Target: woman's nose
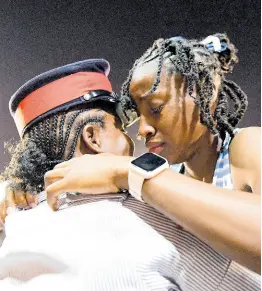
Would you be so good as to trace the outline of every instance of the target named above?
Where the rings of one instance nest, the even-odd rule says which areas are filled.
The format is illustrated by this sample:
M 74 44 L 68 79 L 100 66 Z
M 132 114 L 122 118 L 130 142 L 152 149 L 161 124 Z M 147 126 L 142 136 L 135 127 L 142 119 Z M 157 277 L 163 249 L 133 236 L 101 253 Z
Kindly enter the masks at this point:
M 149 124 L 145 117 L 141 115 L 140 117 L 138 133 L 138 136 L 140 136 L 146 139 L 148 135 L 153 136 L 155 134 L 155 130 L 153 126 Z

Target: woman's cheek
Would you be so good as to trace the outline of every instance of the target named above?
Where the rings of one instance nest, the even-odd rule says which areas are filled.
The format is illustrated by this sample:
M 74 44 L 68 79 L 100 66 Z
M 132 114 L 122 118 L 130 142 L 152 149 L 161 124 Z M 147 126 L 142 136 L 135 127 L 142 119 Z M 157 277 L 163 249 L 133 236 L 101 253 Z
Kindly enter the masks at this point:
M 128 154 L 129 146 L 124 136 L 119 136 L 116 141 L 114 145 L 114 148 L 115 154 L 120 155 L 126 155 Z

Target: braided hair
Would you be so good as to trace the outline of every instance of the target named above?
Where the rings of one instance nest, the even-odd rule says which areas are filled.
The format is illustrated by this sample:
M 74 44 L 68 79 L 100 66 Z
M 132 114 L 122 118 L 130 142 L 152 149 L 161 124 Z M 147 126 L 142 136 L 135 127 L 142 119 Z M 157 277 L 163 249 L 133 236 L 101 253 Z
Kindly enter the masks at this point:
M 164 62 L 169 74 L 175 73 L 184 76 L 186 81 L 188 94 L 192 97 L 195 103 L 200 108 L 200 122 L 208 128 L 214 135 L 224 135 L 227 131 L 232 138 L 234 135 L 234 129 L 239 122 L 243 117 L 248 105 L 247 97 L 240 87 L 232 81 L 225 79 L 225 73 L 232 72 L 234 65 L 238 60 L 236 55 L 237 50 L 225 34 L 216 34 L 213 36 L 219 38 L 220 42 L 225 45 L 225 49 L 220 52 L 216 52 L 205 45 L 202 41 L 194 40 L 189 40 L 178 37 L 167 39 L 160 39 L 154 42 L 153 46 L 148 49 L 134 64 L 125 82 L 123 83 L 121 92 L 122 100 L 122 106 L 126 109 L 136 109 L 136 106 L 132 100 L 130 93 L 130 85 L 135 69 L 152 60 L 157 59 L 157 71 L 156 76 L 151 88 L 145 95 L 151 94 L 155 92 L 160 82 L 162 69 Z M 218 99 L 215 111 L 213 115 L 211 113 L 210 102 L 213 95 L 213 76 L 218 73 L 221 77 L 221 85 L 218 94 Z M 234 110 L 230 110 L 230 103 L 234 104 Z M 194 96 L 194 88 L 196 90 L 198 97 Z
M 17 144 L 9 143 L 6 145 L 11 156 L 11 161 L 0 176 L 0 180 L 4 181 L 8 181 L 11 189 L 25 192 L 38 193 L 44 189 L 44 174 L 51 169 L 57 164 L 73 157 L 76 147 L 78 141 L 83 128 L 87 124 L 94 124 L 103 128 L 104 126 L 104 111 L 99 109 L 92 116 L 87 108 L 76 107 L 66 111 L 62 111 L 43 119 L 30 127 L 26 132 L 21 140 Z

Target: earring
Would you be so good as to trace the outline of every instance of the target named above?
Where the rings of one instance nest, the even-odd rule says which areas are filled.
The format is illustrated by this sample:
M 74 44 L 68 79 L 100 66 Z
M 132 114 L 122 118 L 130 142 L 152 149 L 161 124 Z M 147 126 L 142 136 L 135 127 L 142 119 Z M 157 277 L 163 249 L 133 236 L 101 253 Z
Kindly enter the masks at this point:
M 139 141 L 143 140 L 142 139 L 142 137 L 139 133 L 136 135 L 136 139 Z

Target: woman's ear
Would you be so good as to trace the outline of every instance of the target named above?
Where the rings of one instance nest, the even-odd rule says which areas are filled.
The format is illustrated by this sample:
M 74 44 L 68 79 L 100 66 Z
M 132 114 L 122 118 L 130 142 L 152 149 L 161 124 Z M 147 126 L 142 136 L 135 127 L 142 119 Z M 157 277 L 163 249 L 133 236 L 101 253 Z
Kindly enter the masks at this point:
M 84 154 L 96 154 L 101 153 L 103 152 L 101 148 L 102 147 L 101 140 L 101 134 L 102 128 L 96 125 L 88 124 L 83 128 L 82 132 L 80 148 L 81 153 Z

